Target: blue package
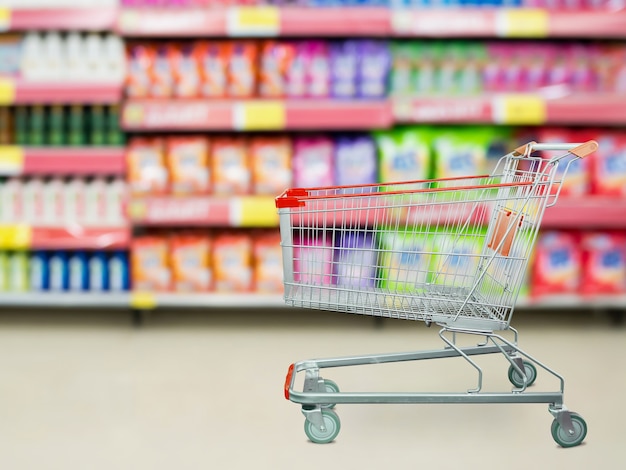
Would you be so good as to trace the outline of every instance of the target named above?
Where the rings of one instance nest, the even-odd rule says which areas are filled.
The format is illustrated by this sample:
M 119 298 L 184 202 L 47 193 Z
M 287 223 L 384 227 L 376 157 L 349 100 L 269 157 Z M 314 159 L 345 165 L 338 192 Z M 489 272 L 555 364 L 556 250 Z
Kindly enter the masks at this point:
M 68 263 L 69 265 L 69 291 L 86 291 L 89 287 L 89 282 L 88 259 L 86 253 L 82 252 L 75 252 L 70 255 Z
M 347 231 L 338 233 L 335 242 L 335 266 L 336 280 L 335 285 L 353 288 L 360 287 L 372 287 L 376 285 L 377 259 L 374 236 L 370 233 Z
M 357 185 L 374 184 L 378 182 L 377 165 L 377 153 L 376 146 L 372 138 L 366 135 L 353 137 L 339 137 L 335 139 L 335 170 L 336 184 L 341 186 L 346 185 Z M 361 188 L 348 188 L 345 193 L 363 192 Z
M 347 40 L 345 41 L 336 41 L 330 43 L 329 48 L 331 76 L 331 95 L 336 98 L 354 98 L 356 95 L 356 85 L 358 70 L 358 40 Z
M 49 275 L 49 291 L 67 291 L 69 288 L 69 272 L 68 257 L 66 252 L 61 251 L 57 252 L 52 252 L 49 257 L 48 263 Z
M 130 289 L 130 273 L 128 256 L 127 252 L 117 251 L 112 253 L 108 261 L 109 285 L 109 290 L 114 291 L 126 291 Z
M 388 42 L 379 40 L 363 40 L 358 42 L 358 60 L 357 83 L 357 93 L 359 97 L 366 98 L 384 98 L 387 94 L 388 84 L 392 58 Z
M 104 252 L 94 252 L 89 258 L 88 264 L 89 278 L 89 291 L 96 292 L 107 291 L 109 287 L 109 277 L 107 257 Z
M 43 251 L 35 251 L 30 254 L 29 264 L 30 272 L 30 282 L 31 290 L 36 291 L 45 291 L 49 289 L 49 277 L 48 254 Z

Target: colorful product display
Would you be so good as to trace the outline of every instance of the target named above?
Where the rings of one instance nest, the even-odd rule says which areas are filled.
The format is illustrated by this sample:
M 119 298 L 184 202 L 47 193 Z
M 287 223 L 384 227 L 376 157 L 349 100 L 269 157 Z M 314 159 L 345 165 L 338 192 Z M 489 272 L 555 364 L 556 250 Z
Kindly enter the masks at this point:
M 268 97 L 286 97 L 381 98 L 387 95 L 387 79 L 391 63 L 391 58 L 387 42 L 374 40 L 316 41 L 288 41 L 282 40 L 262 41 L 240 40 L 234 41 L 158 42 L 130 44 L 127 49 L 128 63 L 126 90 L 128 96 L 137 98 L 154 97 L 205 97 L 209 98 L 232 97 L 246 98 L 255 96 Z
M 282 291 L 282 261 L 279 243 L 280 239 L 278 231 L 218 231 L 214 232 L 186 231 L 179 233 L 148 235 L 134 238 L 131 251 L 131 262 L 133 289 L 143 291 L 206 292 L 211 291 L 225 293 L 252 291 L 274 293 Z
M 67 106 L 57 105 L 49 106 L 37 105 L 28 107 L 20 106 L 13 108 L 0 108 L 0 144 L 6 145 L 11 144 L 29 146 L 115 146 L 124 145 L 125 137 L 120 127 L 119 106 L 110 106 L 92 105 L 88 106 L 76 105 Z
M 130 287 L 130 272 L 127 252 L 120 251 L 110 252 L 98 251 L 93 252 L 79 251 L 74 252 L 64 251 L 38 251 L 26 252 L 22 251 L 8 252 L 2 251 L 0 255 L 0 292 L 115 292 L 128 291 Z
M 429 41 L 405 41 L 391 43 L 393 61 L 389 93 L 394 96 L 469 95 L 503 92 L 536 92 L 542 90 L 560 90 L 567 93 L 608 92 L 620 93 L 626 90 L 626 48 L 620 44 L 605 44 L 528 42 Z

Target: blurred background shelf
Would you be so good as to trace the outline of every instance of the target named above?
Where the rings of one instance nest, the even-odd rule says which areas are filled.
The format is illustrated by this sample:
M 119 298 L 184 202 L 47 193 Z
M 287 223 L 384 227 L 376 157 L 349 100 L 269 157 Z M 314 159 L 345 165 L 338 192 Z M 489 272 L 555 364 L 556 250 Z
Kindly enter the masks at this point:
M 118 13 L 117 8 L 110 7 L 80 8 L 22 8 L 4 9 L 0 6 L 0 12 L 3 19 L 0 25 L 0 30 L 17 31 L 42 30 L 66 30 L 99 31 L 111 30 L 115 24 Z
M 118 82 L 73 82 L 69 81 L 47 82 L 38 82 L 0 77 L 0 105 L 55 104 L 70 104 L 79 103 L 102 104 L 111 104 L 118 103 L 122 97 L 122 84 Z
M 33 147 L 11 146 L 0 146 L 0 176 L 15 175 L 124 175 L 126 170 L 125 147 Z
M 34 226 L 26 224 L 5 224 L 0 226 L 0 249 L 10 250 L 21 249 L 64 250 L 73 250 L 122 249 L 130 247 L 131 231 L 130 226 L 116 226 L 86 227 L 75 224 L 69 224 L 65 226 Z

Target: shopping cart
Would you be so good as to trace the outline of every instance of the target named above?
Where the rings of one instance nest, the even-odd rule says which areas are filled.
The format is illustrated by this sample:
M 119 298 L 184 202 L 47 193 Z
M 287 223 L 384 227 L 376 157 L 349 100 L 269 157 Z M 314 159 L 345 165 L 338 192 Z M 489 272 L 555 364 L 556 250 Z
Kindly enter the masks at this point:
M 510 322 L 545 209 L 556 204 L 563 179 L 573 162 L 595 151 L 598 143 L 591 141 L 581 144 L 539 144 L 531 142 L 502 157 L 490 175 L 355 186 L 289 189 L 275 200 L 279 215 L 284 274 L 285 302 L 290 306 L 419 321 L 440 326 L 439 335 L 446 347 L 437 350 L 299 361 L 289 367 L 284 387 L 285 398 L 301 405 L 305 420 L 305 434 L 315 443 L 332 442 L 340 431 L 340 420 L 333 409 L 336 404 L 357 403 L 547 403 L 554 418 L 551 429 L 554 440 L 563 447 L 577 446 L 585 439 L 587 426 L 583 418 L 564 407 L 564 378 L 518 347 L 518 334 Z M 321 377 L 320 369 L 451 357 L 463 357 L 477 372 L 477 386 L 461 393 L 398 393 L 340 392 L 336 382 Z M 482 391 L 483 371 L 471 356 L 501 353 L 509 363 L 508 378 L 514 387 L 510 392 L 495 393 Z M 537 368 L 545 370 L 560 382 L 560 390 L 553 392 L 527 392 L 537 377 Z M 482 341 L 470 347 L 458 345 L 458 334 L 479 335 Z M 295 390 L 296 375 L 304 371 L 302 392 Z M 550 159 L 535 154 L 542 151 L 560 151 L 559 155 Z M 508 337 L 495 333 L 506 330 Z

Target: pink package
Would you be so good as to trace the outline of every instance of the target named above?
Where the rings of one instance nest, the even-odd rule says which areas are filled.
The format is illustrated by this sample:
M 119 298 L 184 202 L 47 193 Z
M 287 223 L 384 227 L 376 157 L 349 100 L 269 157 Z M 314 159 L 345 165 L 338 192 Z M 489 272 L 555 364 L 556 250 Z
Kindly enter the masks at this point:
M 307 94 L 307 49 L 306 42 L 299 42 L 293 45 L 294 50 L 292 59 L 286 64 L 285 73 L 286 95 L 292 97 L 305 97 Z
M 582 159 L 577 159 L 570 164 L 566 176 L 564 173 L 567 166 L 567 159 L 565 159 L 558 165 L 555 181 L 561 181 L 561 195 L 568 196 L 579 196 L 590 193 L 591 187 L 591 162 L 593 157 L 589 157 Z M 562 128 L 543 128 L 539 131 L 538 140 L 543 143 L 584 142 L 594 137 L 591 136 L 587 138 L 578 131 L 574 132 L 568 129 Z M 549 159 L 565 154 L 561 151 L 544 151 L 542 154 L 543 158 Z M 553 185 L 553 193 L 556 193 L 558 189 L 558 184 Z
M 592 180 L 593 192 L 597 194 L 615 196 L 622 196 L 626 195 L 626 137 L 617 132 L 607 132 L 598 139 L 599 149 L 592 159 Z
M 295 187 L 318 187 L 334 185 L 333 160 L 334 148 L 332 140 L 324 137 L 317 138 L 299 138 L 295 140 L 294 147 L 294 152 L 292 160 L 294 183 Z
M 326 41 L 306 41 L 301 46 L 304 56 L 306 75 L 306 94 L 311 97 L 326 97 L 330 95 L 330 59 L 328 47 Z
M 623 293 L 626 289 L 626 238 L 625 234 L 606 232 L 591 232 L 583 235 L 582 243 L 583 253 L 583 275 L 580 287 L 582 294 L 594 295 L 601 294 L 616 294 Z
M 581 252 L 576 235 L 568 232 L 554 231 L 542 233 L 539 238 L 537 244 L 533 269 L 533 279 L 531 289 L 532 295 L 542 295 L 576 293 L 580 282 L 581 266 Z
M 314 237 L 308 231 L 305 235 L 294 237 L 293 267 L 294 271 L 294 281 L 300 283 L 314 285 L 332 285 L 333 263 L 333 257 L 334 251 L 332 241 L 329 237 Z

